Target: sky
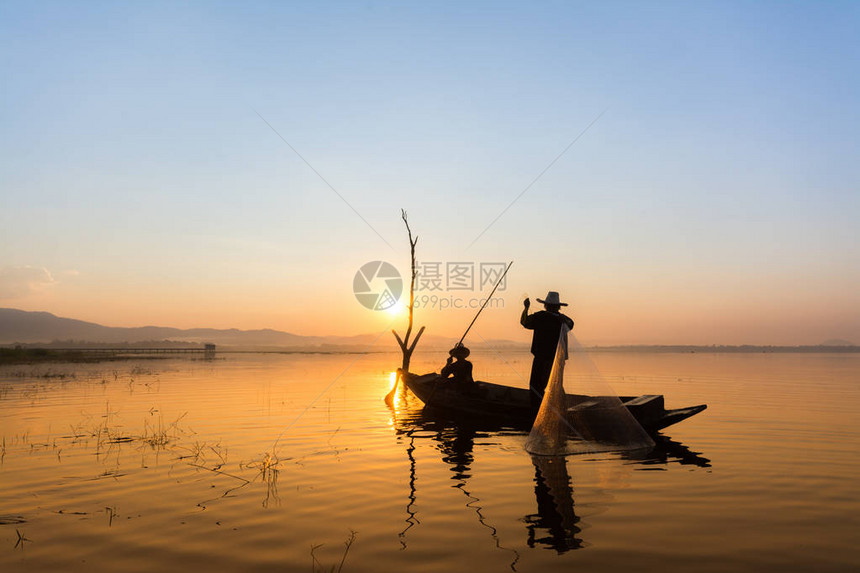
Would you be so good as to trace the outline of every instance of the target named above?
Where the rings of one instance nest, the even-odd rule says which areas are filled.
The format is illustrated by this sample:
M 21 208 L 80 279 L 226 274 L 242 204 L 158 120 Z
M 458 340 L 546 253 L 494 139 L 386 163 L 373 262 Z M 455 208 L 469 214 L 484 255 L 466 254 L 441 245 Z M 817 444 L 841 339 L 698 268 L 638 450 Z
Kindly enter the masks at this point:
M 84 2 L 3 2 L 0 15 L 0 307 L 38 310 L 113 326 L 270 328 L 308 335 L 381 333 L 406 327 L 401 303 L 385 310 L 366 309 L 353 294 L 355 273 L 367 262 L 388 261 L 409 281 L 409 245 L 400 209 L 416 235 L 419 268 L 429 279 L 440 268 L 441 282 L 416 291 L 415 321 L 433 334 L 459 337 L 492 286 L 480 285 L 480 268 L 514 261 L 505 281 L 474 327 L 473 339 L 529 339 L 518 323 L 523 300 L 558 290 L 582 342 L 596 344 L 816 344 L 832 338 L 860 342 L 860 41 L 860 4 L 853 2 Z M 368 288 L 381 293 L 386 282 L 376 279 Z

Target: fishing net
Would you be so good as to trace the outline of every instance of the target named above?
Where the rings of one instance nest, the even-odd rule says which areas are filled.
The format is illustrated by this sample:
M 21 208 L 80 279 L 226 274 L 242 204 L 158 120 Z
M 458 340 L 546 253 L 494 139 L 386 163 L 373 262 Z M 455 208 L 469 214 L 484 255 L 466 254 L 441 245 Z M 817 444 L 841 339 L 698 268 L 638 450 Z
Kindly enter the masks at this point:
M 565 363 L 568 357 L 568 328 L 564 324 L 561 331 L 553 365 L 543 398 L 525 447 L 528 452 L 538 455 L 559 455 L 649 449 L 654 446 L 654 442 L 613 391 L 583 352 L 574 352 L 573 370 L 576 374 L 572 377 L 577 393 L 567 395 L 564 389 Z

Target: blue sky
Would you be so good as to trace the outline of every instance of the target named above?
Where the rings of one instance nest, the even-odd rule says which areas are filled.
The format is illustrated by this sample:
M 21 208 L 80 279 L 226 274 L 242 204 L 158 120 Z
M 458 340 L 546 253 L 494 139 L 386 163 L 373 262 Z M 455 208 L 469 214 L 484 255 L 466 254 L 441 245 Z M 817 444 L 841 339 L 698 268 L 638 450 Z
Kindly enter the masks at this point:
M 309 334 L 368 332 L 385 328 L 388 318 L 359 307 L 350 291 L 353 272 L 367 260 L 386 259 L 406 270 L 405 239 L 398 209 L 408 209 L 425 260 L 517 260 L 504 298 L 508 306 L 481 319 L 486 332 L 514 337 L 519 295 L 558 290 L 575 304 L 581 338 L 600 342 L 813 343 L 829 337 L 860 339 L 860 269 L 858 263 L 860 88 L 860 4 L 799 2 L 415 3 L 4 3 L 0 7 L 0 63 L 5 81 L 0 97 L 0 199 L 0 264 L 9 287 L 0 305 L 51 312 L 116 325 L 269 327 Z M 572 140 L 600 117 L 471 248 L 465 248 Z M 455 332 L 471 313 L 454 311 L 423 316 L 438 333 Z M 272 125 L 346 200 L 347 206 L 257 115 Z M 314 320 L 324 307 L 333 317 Z

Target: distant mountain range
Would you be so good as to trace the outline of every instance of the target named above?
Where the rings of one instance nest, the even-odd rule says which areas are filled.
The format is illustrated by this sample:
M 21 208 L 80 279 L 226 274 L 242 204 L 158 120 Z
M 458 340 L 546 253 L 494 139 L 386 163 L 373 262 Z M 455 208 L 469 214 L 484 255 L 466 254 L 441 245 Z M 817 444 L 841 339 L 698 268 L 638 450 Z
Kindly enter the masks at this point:
M 841 339 L 829 339 L 821 343 L 822 346 L 830 346 L 834 347 L 841 346 L 855 346 L 855 344 L 847 340 Z
M 122 327 L 110 327 L 74 319 L 58 317 L 48 312 L 32 312 L 0 307 L 0 345 L 11 345 L 15 344 L 49 346 L 68 348 L 76 347 L 112 345 L 139 346 L 143 343 L 166 346 L 211 343 L 225 347 L 248 349 L 315 349 L 332 347 L 342 350 L 360 350 L 372 347 L 376 350 L 397 350 L 396 343 L 391 335 L 366 334 L 353 336 L 305 336 L 271 329 L 251 330 L 201 328 L 190 329 L 152 326 L 126 328 Z M 425 347 L 448 348 L 457 341 L 446 337 L 424 335 L 420 344 Z M 522 346 L 524 344 L 505 340 L 492 340 L 493 346 Z
M 129 347 L 152 346 L 161 347 L 199 345 L 209 342 L 226 349 L 259 350 L 298 350 L 375 351 L 398 350 L 391 334 L 367 334 L 352 336 L 305 336 L 271 329 L 251 330 L 202 328 L 186 329 L 153 326 L 135 327 L 110 327 L 74 319 L 58 317 L 48 312 L 32 312 L 0 307 L 0 345 L 42 346 L 60 348 L 74 348 L 108 346 Z M 742 345 L 738 346 L 650 345 L 634 345 L 589 347 L 589 351 L 662 352 L 811 352 L 819 351 L 860 352 L 860 348 L 848 340 L 832 339 L 815 346 L 764 346 Z M 421 338 L 422 348 L 449 349 L 457 340 L 450 337 L 426 335 Z M 491 348 L 527 350 L 529 343 L 495 339 L 487 341 Z

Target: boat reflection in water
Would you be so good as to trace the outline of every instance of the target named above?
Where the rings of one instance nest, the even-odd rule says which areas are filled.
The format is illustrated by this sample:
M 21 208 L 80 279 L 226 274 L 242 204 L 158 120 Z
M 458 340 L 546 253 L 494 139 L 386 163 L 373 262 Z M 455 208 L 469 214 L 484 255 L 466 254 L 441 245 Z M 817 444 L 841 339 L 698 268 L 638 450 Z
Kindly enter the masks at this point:
M 497 527 L 484 516 L 482 501 L 469 486 L 475 454 L 475 441 L 509 437 L 524 438 L 529 431 L 517 426 L 507 426 L 494 421 L 479 421 L 442 415 L 421 410 L 420 403 L 409 404 L 408 398 L 392 409 L 393 423 L 398 439 L 405 443 L 410 466 L 410 492 L 406 510 L 406 525 L 400 536 L 401 544 L 406 548 L 408 531 L 419 524 L 415 504 L 418 497 L 416 486 L 416 441 L 431 440 L 452 473 L 453 487 L 460 490 L 467 499 L 465 505 L 473 511 L 478 522 L 487 529 L 499 549 L 512 552 L 512 569 L 519 559 L 519 553 L 514 549 L 504 546 L 499 538 Z M 574 499 L 575 490 L 568 467 L 576 457 L 531 455 L 523 451 L 524 457 L 529 455 L 534 469 L 533 486 L 537 510 L 520 518 L 525 525 L 527 545 L 532 548 L 543 547 L 562 553 L 583 547 L 587 544 L 580 536 L 582 530 Z M 634 469 L 656 469 L 669 463 L 691 464 L 700 467 L 710 467 L 710 461 L 680 443 L 660 434 L 654 434 L 655 447 L 647 452 L 623 453 L 617 454 Z

